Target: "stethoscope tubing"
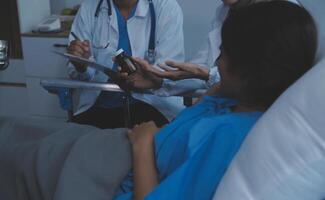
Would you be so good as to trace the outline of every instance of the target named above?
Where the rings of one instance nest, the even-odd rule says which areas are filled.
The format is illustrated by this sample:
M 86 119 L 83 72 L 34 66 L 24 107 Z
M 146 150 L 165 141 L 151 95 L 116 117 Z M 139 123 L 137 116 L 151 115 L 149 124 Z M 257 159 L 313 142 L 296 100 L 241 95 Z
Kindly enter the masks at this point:
M 154 7 L 152 0 L 148 0 L 151 17 L 151 26 L 149 44 L 147 54 L 146 56 L 148 57 L 147 59 L 152 65 L 155 59 L 155 46 L 156 48 L 155 42 L 156 24 L 156 15 Z M 99 16 L 100 10 L 104 0 L 100 0 L 97 6 L 95 14 L 95 18 L 98 18 Z M 108 7 L 108 16 L 110 17 L 112 14 L 112 7 L 110 3 L 110 0 L 106 0 Z

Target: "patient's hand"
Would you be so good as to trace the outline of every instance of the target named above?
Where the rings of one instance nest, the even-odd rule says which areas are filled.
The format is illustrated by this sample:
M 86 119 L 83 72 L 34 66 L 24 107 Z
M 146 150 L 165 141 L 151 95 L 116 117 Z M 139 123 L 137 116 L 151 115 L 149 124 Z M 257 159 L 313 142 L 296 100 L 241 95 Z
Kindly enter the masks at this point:
M 132 131 L 131 129 L 128 134 L 130 140 L 132 144 L 133 162 L 134 184 L 134 198 L 132 199 L 138 200 L 142 199 L 153 190 L 159 184 L 158 171 L 156 165 L 155 159 L 154 144 L 154 136 L 159 130 L 155 123 L 151 121 L 134 127 Z
M 133 129 L 129 131 L 128 136 L 132 145 L 134 148 L 135 149 L 148 147 L 148 145 L 153 145 L 154 137 L 156 133 L 160 130 L 153 121 L 151 121 L 149 122 L 143 123 L 139 125 L 136 125 Z

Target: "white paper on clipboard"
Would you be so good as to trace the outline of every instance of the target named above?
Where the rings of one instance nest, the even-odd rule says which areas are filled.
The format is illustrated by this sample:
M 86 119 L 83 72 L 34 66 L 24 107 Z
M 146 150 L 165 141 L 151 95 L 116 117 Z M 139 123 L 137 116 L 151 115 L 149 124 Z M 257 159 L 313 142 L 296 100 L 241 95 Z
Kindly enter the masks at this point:
M 91 60 L 80 57 L 67 53 L 66 53 L 55 51 L 52 52 L 68 59 L 69 61 L 73 61 L 78 63 L 83 64 L 89 67 L 91 67 L 95 69 L 103 72 L 109 76 L 113 76 L 118 74 L 119 73 L 115 71 L 108 67 Z

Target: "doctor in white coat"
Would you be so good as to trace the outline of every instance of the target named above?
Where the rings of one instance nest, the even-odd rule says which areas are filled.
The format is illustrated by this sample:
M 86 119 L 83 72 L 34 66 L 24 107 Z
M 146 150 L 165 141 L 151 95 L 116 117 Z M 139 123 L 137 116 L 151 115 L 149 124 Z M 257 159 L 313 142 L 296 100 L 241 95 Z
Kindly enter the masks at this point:
M 182 62 L 184 58 L 183 15 L 181 10 L 176 0 L 86 0 L 81 6 L 73 24 L 70 39 L 69 53 L 91 59 L 117 70 L 117 67 L 112 60 L 116 51 L 121 48 L 131 56 L 143 58 L 152 64 L 164 62 L 166 60 L 174 60 Z M 72 121 L 77 123 L 94 125 L 100 128 L 110 128 L 123 127 L 124 123 L 123 110 L 123 95 L 118 93 L 84 90 L 80 90 L 74 94 L 74 116 Z M 181 97 L 158 97 L 153 95 L 133 93 L 131 103 L 131 115 L 132 125 L 137 124 L 145 121 L 154 120 L 158 125 L 162 125 L 173 119 L 183 108 L 183 103 Z M 75 63 L 71 63 L 68 68 L 68 72 L 71 79 L 94 82 L 110 82 L 109 78 L 103 73 L 82 65 Z M 157 78 L 146 79 L 147 74 L 137 73 L 138 79 L 141 84 L 139 89 L 156 88 L 170 88 L 175 84 L 173 81 Z
M 164 65 L 159 65 L 163 70 L 157 70 L 157 68 L 153 68 L 147 63 L 142 64 L 143 69 L 154 74 L 159 77 L 163 78 L 167 78 L 171 80 L 183 80 L 174 83 L 176 83 L 172 90 L 167 91 L 164 89 L 156 90 L 157 94 L 162 96 L 175 95 L 186 93 L 199 89 L 209 89 L 207 94 L 211 94 L 218 90 L 219 74 L 217 64 L 220 53 L 221 37 L 221 31 L 223 23 L 227 16 L 230 9 L 236 9 L 256 2 L 265 1 L 273 1 L 271 0 L 217 0 L 217 6 L 214 18 L 211 24 L 211 29 L 201 48 L 195 56 L 187 63 L 183 63 L 175 61 L 166 61 Z M 288 0 L 288 1 L 298 4 L 300 3 L 296 0 Z

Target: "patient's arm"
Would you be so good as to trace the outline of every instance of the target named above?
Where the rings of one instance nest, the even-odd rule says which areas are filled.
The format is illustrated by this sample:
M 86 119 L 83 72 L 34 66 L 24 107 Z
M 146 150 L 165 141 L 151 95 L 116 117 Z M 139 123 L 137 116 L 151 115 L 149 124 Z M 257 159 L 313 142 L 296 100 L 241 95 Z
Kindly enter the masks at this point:
M 135 127 L 132 131 L 129 132 L 129 137 L 132 144 L 133 154 L 133 161 L 134 183 L 135 186 L 134 191 L 134 200 L 142 200 L 148 194 L 159 184 L 158 178 L 158 174 L 155 162 L 154 145 L 154 136 L 159 130 L 156 125 L 152 122 L 148 122 Z

